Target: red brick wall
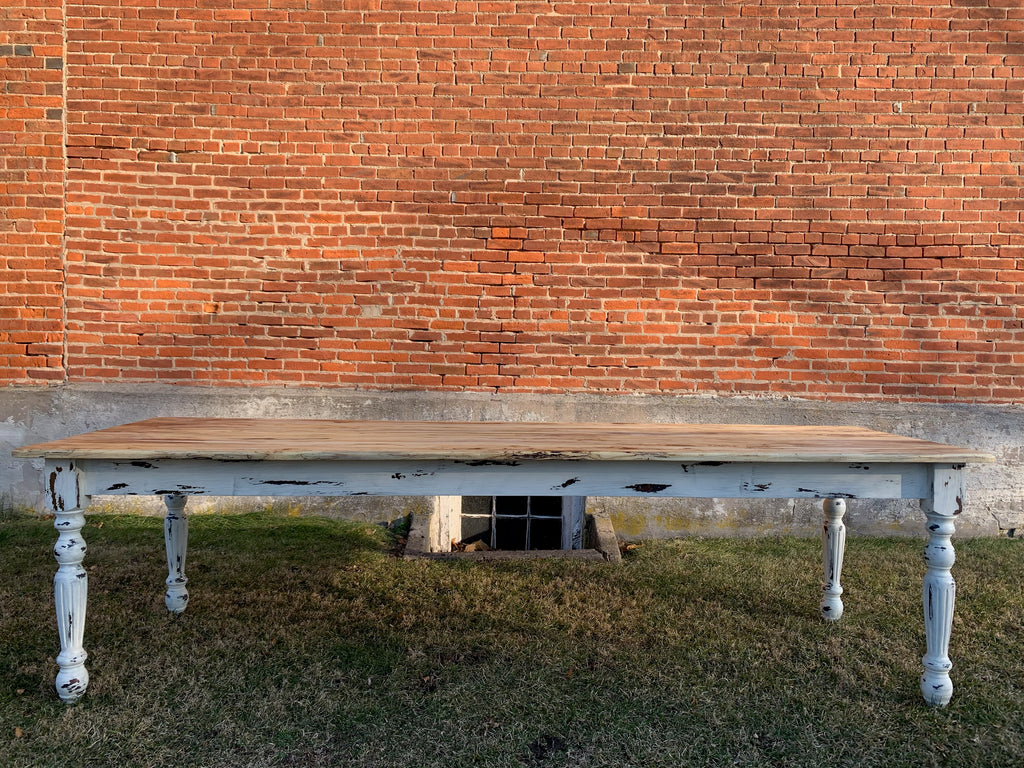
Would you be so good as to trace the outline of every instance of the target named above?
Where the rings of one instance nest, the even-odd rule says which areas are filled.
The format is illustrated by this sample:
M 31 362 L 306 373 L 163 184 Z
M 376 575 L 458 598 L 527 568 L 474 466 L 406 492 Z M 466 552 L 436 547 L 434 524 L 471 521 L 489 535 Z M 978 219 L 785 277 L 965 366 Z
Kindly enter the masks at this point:
M 0 381 L 43 382 L 63 379 L 63 319 L 61 242 L 63 226 L 63 32 L 61 6 L 43 0 L 0 8 L 0 213 Z
M 693 392 L 993 402 L 1019 400 L 1024 376 L 1024 8 L 1017 0 L 600 2 L 574 3 L 423 0 L 66 2 L 66 377 L 72 381 L 327 385 L 345 387 Z M 16 353 L 10 366 L 14 380 L 31 374 Z

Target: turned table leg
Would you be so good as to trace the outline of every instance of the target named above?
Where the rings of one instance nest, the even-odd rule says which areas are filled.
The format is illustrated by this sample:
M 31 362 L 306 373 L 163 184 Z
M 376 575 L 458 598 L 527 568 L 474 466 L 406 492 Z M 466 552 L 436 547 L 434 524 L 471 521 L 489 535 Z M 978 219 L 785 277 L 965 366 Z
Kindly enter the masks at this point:
M 927 518 L 928 541 L 924 551 L 924 558 L 928 567 L 923 583 L 923 602 L 926 637 L 926 652 L 922 660 L 924 669 L 921 681 L 921 690 L 927 704 L 944 708 L 952 698 L 953 686 L 949 673 L 953 665 L 948 655 L 955 601 L 955 583 L 951 570 L 956 558 L 951 538 L 955 531 L 954 516 L 961 512 L 964 493 L 962 472 L 958 467 L 938 466 L 932 470 L 932 496 L 922 501 L 922 506 Z
M 61 650 L 56 659 L 59 669 L 56 676 L 56 690 L 61 699 L 68 703 L 76 702 L 85 692 L 90 678 L 85 666 L 87 655 L 83 645 L 87 603 L 88 581 L 87 573 L 82 565 L 87 548 L 81 532 L 85 524 L 84 510 L 90 499 L 80 493 L 77 470 L 73 462 L 60 462 L 47 465 L 47 475 L 49 502 L 55 516 L 54 526 L 59 535 L 53 550 L 58 566 L 54 579 L 55 610 Z
M 55 528 L 60 532 L 54 548 L 54 554 L 59 566 L 54 578 L 54 590 L 56 614 L 61 650 L 56 659 L 59 669 L 56 679 L 56 686 L 59 696 L 68 703 L 74 702 L 85 693 L 89 678 L 85 665 L 87 654 L 83 646 L 87 600 L 88 578 L 82 564 L 87 548 L 81 532 L 85 522 L 83 510 L 77 509 L 56 513 Z
M 165 582 L 166 586 L 165 605 L 171 613 L 180 614 L 186 609 L 189 597 L 186 585 L 188 580 L 185 574 L 188 532 L 188 521 L 185 509 L 188 496 L 174 494 L 164 496 L 166 511 L 164 525 L 166 553 L 168 566 L 168 576 Z
M 846 500 L 841 498 L 823 500 L 823 507 L 825 518 L 822 535 L 823 571 L 825 580 L 820 608 L 823 619 L 835 622 L 843 615 L 844 606 L 841 597 L 843 590 L 840 582 L 845 548 L 846 528 L 843 522 L 843 517 L 846 511 Z

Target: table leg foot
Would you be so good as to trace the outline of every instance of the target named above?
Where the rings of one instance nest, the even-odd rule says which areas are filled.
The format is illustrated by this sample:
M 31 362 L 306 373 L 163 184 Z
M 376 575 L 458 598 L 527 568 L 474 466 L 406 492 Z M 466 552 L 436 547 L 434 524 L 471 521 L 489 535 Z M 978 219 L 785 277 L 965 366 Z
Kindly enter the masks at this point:
M 82 565 L 87 548 L 81 533 L 85 520 L 82 509 L 56 511 L 54 525 L 58 532 L 58 539 L 54 547 L 54 554 L 59 566 L 54 578 L 54 590 L 56 614 L 61 650 L 56 659 L 59 669 L 56 678 L 57 694 L 67 703 L 76 702 L 85 692 L 90 680 L 85 665 L 87 654 L 83 646 L 87 602 L 88 576 Z
M 821 615 L 825 620 L 836 621 L 843 615 L 844 607 L 841 597 L 843 590 L 841 583 L 841 574 L 845 549 L 846 533 L 843 517 L 846 511 L 846 500 L 841 498 L 823 500 L 823 508 L 826 520 L 822 531 L 822 543 L 824 580 L 823 595 L 820 605 Z
M 175 494 L 164 496 L 166 511 L 164 524 L 166 553 L 168 566 L 168 576 L 165 582 L 166 586 L 165 605 L 170 613 L 179 614 L 185 611 L 189 598 L 186 586 L 188 580 L 185 574 L 188 532 L 188 520 L 185 510 L 187 496 Z

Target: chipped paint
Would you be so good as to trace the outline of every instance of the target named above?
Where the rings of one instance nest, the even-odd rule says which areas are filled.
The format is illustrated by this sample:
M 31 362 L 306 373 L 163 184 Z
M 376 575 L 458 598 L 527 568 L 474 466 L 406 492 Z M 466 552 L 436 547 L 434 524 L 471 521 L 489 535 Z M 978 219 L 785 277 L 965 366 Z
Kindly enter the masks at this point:
M 720 461 L 701 461 L 697 462 L 689 462 L 680 464 L 680 466 L 684 472 L 688 473 L 692 468 L 699 467 L 716 467 L 725 466 L 728 462 Z
M 166 495 L 164 499 L 166 511 L 164 523 L 164 535 L 168 575 L 166 580 L 165 605 L 170 613 L 180 614 L 186 609 L 189 597 L 186 587 L 188 580 L 185 574 L 185 568 L 188 538 L 188 516 L 186 511 L 187 497 L 183 494 Z
M 64 510 L 63 500 L 58 495 L 56 489 L 57 481 L 59 474 L 63 468 L 58 466 L 50 473 L 48 483 L 52 509 L 56 512 Z
M 640 493 L 658 493 L 671 487 L 671 484 L 645 483 L 632 484 L 634 485 L 625 486 L 626 489 L 633 490 Z
M 493 484 L 492 492 L 530 492 L 530 488 L 564 489 L 574 485 L 573 492 L 589 493 L 592 488 L 613 495 L 637 494 L 707 498 L 786 498 L 809 495 L 824 499 L 899 498 L 913 492 L 934 508 L 929 520 L 931 535 L 927 552 L 929 600 L 937 593 L 952 602 L 952 579 L 947 585 L 938 578 L 947 573 L 954 557 L 949 542 L 953 523 L 942 523 L 963 511 L 962 482 L 955 469 L 918 462 L 887 465 L 874 474 L 869 467 L 819 461 L 805 463 L 777 461 L 774 454 L 764 461 L 704 461 L 688 464 L 646 460 L 633 462 L 593 461 L 585 464 L 555 460 L 571 454 L 539 453 L 510 460 L 491 459 L 452 461 L 420 457 L 396 461 L 352 459 L 332 462 L 311 457 L 300 462 L 251 460 L 248 466 L 230 468 L 200 457 L 190 461 L 130 462 L 130 466 L 154 472 L 134 472 L 122 464 L 124 483 L 114 482 L 109 465 L 97 460 L 83 460 L 81 469 L 50 464 L 49 484 L 57 510 L 71 504 L 71 497 L 96 487 L 143 492 L 158 478 L 169 486 L 182 476 L 201 486 L 178 484 L 175 490 L 157 490 L 152 493 L 169 496 L 186 491 L 216 493 L 291 495 L 294 490 L 320 488 L 321 495 L 384 495 L 422 491 L 434 493 Z M 62 616 L 59 607 L 80 596 L 72 594 L 72 582 L 86 583 L 79 564 L 85 551 L 78 538 L 63 534 L 79 530 L 84 520 L 80 512 L 70 516 L 62 531 L 58 588 L 72 596 L 58 599 L 58 620 L 67 626 L 68 648 L 81 650 L 65 655 L 61 667 L 65 677 L 77 672 L 84 654 L 79 635 L 84 619 L 84 589 L 80 590 L 83 610 Z M 175 587 L 184 584 L 184 539 L 179 554 L 169 553 L 169 579 Z M 840 563 L 825 561 L 825 576 L 838 582 Z M 930 636 L 928 670 L 942 662 Z M 360 491 L 342 491 L 347 483 L 332 479 L 340 475 Z M 417 483 L 406 478 L 437 474 L 434 479 Z M 837 616 L 836 605 L 823 606 L 823 614 Z M 698 466 L 708 468 L 683 477 L 685 473 Z M 838 485 L 858 493 L 834 491 Z M 939 626 L 938 644 L 946 641 Z M 78 472 L 82 473 L 82 490 L 78 490 Z M 632 482 L 638 474 L 649 482 Z M 435 471 L 420 471 L 416 467 L 429 467 Z M 787 507 L 793 525 L 793 507 Z M 744 520 L 731 524 L 741 529 Z M 175 597 L 183 606 L 184 594 Z M 755 483 L 752 478 L 772 480 Z M 949 687 L 939 680 L 943 692 Z
M 836 491 L 824 491 L 800 487 L 796 489 L 800 493 L 804 493 L 811 494 L 814 498 L 827 499 L 825 498 L 848 499 L 856 499 L 858 498 L 856 494 Z
M 294 486 L 298 487 L 315 486 L 329 486 L 340 487 L 344 485 L 344 481 L 337 481 L 321 480 L 317 481 L 297 480 L 264 480 L 260 481 L 250 478 L 250 480 L 260 485 L 285 486 Z
M 56 682 L 59 694 L 64 701 L 71 702 L 76 700 L 84 693 L 88 678 L 83 663 L 87 655 L 82 645 L 86 607 L 88 575 L 82 564 L 87 549 L 84 541 L 78 533 L 85 525 L 84 513 L 79 509 L 57 512 L 57 518 L 54 524 L 59 533 L 53 552 L 59 566 L 54 578 L 54 598 L 61 650 L 56 660 L 60 668 Z

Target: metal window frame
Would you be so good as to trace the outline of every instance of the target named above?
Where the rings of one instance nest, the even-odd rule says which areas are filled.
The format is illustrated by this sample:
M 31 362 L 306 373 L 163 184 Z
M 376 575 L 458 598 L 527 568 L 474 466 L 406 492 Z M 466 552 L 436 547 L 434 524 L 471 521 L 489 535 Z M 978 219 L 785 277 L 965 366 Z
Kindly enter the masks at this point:
M 525 495 L 526 508 L 524 513 L 498 512 L 498 499 L 512 497 L 500 496 L 490 496 L 490 508 L 488 513 L 468 513 L 461 510 L 461 496 L 459 516 L 465 518 L 489 520 L 490 539 L 489 544 L 492 549 L 497 549 L 497 528 L 499 520 L 526 520 L 524 551 L 530 551 L 532 546 L 532 520 L 559 520 L 561 524 L 561 550 L 582 549 L 583 540 L 583 510 L 585 506 L 585 497 L 573 496 L 550 497 Z M 562 509 L 560 515 L 538 514 L 533 511 L 533 498 L 557 498 L 561 500 Z

